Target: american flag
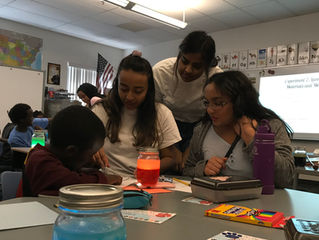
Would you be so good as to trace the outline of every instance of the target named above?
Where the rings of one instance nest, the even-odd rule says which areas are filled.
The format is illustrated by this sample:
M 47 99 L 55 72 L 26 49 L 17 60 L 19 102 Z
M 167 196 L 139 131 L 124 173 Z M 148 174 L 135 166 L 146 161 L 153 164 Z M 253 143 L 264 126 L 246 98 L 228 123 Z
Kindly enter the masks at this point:
M 102 94 L 106 93 L 107 84 L 113 79 L 114 72 L 114 68 L 113 67 L 103 56 L 98 53 L 97 69 L 97 73 L 96 86 L 98 88 L 98 92 Z

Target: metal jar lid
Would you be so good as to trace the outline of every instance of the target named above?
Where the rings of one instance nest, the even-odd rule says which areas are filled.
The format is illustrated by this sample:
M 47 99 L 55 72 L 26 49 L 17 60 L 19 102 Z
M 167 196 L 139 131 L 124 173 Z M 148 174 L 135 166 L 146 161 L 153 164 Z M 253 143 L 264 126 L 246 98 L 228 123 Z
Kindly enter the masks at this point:
M 83 210 L 91 210 L 112 208 L 117 207 L 123 204 L 123 192 L 122 188 L 107 184 L 77 184 L 75 185 L 71 185 L 60 188 L 59 193 L 59 205 L 66 208 L 70 209 Z

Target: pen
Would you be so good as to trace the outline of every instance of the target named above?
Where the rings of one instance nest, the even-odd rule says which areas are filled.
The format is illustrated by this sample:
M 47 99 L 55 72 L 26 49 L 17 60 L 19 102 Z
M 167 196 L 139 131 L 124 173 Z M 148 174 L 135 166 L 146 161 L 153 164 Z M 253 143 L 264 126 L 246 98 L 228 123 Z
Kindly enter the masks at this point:
M 190 186 L 190 184 L 182 180 L 175 178 L 173 178 L 173 180 L 181 183 L 185 185 Z
M 231 154 L 236 145 L 240 139 L 240 137 L 238 134 L 235 139 L 231 145 L 229 149 L 225 155 L 225 158 L 228 158 Z

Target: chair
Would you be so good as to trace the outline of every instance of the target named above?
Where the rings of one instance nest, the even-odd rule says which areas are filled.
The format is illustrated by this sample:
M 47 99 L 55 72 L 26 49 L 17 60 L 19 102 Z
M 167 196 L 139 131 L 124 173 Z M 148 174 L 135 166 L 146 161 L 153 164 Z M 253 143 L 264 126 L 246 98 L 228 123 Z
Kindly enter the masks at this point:
M 13 123 L 7 123 L 4 128 L 2 132 L 2 136 L 1 137 L 5 139 L 8 139 L 10 134 L 10 133 L 16 125 Z
M 0 173 L 2 173 L 4 171 L 9 171 L 13 170 L 12 165 L 13 164 L 12 157 L 12 153 L 11 148 L 9 144 L 6 139 L 0 138 Z
M 2 200 L 4 200 L 11 199 L 16 197 L 16 193 L 19 185 L 19 183 L 22 177 L 22 172 L 7 171 L 3 171 L 5 172 L 2 172 L 0 177 L 1 181 L 2 196 Z

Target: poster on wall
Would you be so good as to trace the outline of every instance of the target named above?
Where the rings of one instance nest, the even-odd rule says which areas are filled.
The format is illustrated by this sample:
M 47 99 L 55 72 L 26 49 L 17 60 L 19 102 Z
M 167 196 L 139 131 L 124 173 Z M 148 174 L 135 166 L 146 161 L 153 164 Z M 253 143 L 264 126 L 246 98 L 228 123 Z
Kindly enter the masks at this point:
M 309 62 L 309 42 L 302 42 L 304 43 L 299 43 L 298 54 L 298 64 L 308 64 Z
M 257 62 L 257 66 L 260 67 L 264 67 L 266 66 L 267 58 L 267 49 L 265 48 L 261 48 L 263 49 L 258 49 L 258 54 L 257 58 L 258 58 Z
M 249 69 L 256 68 L 257 64 L 257 49 L 253 49 L 255 50 L 248 50 L 248 67 Z
M 244 51 L 240 51 L 239 56 L 239 69 L 243 70 L 246 69 L 247 69 L 248 55 L 248 51 L 246 50 Z
M 61 66 L 60 64 L 48 63 L 47 76 L 47 84 L 61 85 L 60 84 L 60 74 Z
M 278 45 L 277 48 L 277 66 L 282 66 L 287 64 L 287 45 Z
M 3 65 L 17 67 L 21 67 L 28 68 L 36 70 L 41 70 L 42 66 L 42 54 L 43 40 L 32 36 L 11 31 L 0 29 L 0 53 L 1 51 L 0 58 L 0 64 Z
M 267 66 L 270 67 L 276 66 L 277 54 L 277 47 L 268 47 L 267 50 Z
M 230 69 L 230 53 L 225 53 L 227 54 L 223 54 L 222 57 L 222 69 Z
M 310 43 L 310 62 L 313 63 L 319 63 L 319 41 L 315 41 Z
M 219 67 L 221 68 L 222 62 L 222 58 L 221 54 L 216 54 L 216 59 Z
M 295 42 L 294 44 L 288 44 L 287 47 L 287 64 L 290 65 L 297 64 L 297 58 L 298 46 Z
M 232 52 L 231 55 L 231 67 L 229 68 L 237 70 L 238 69 L 239 61 L 239 52 Z

